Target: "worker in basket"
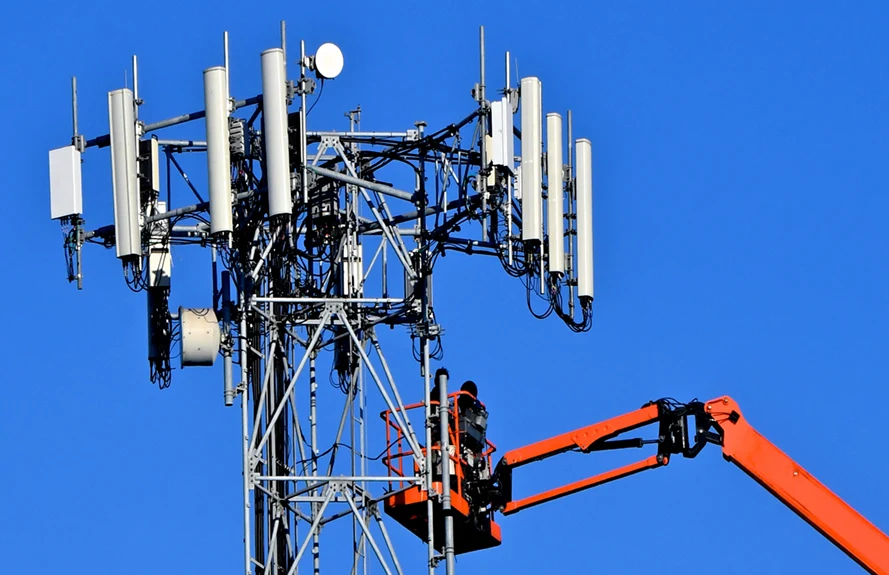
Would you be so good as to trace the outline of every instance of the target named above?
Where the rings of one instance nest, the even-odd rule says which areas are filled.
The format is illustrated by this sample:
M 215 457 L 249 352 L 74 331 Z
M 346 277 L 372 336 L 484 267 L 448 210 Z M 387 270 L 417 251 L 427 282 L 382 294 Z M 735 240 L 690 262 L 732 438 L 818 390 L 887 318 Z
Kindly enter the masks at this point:
M 484 454 L 486 448 L 487 412 L 484 406 L 478 399 L 478 386 L 473 380 L 467 380 L 462 385 L 456 399 L 456 429 L 459 435 L 459 453 L 458 458 L 467 476 L 474 478 L 487 477 L 489 472 Z M 432 439 L 434 468 L 436 477 L 441 478 L 441 459 L 440 452 L 436 447 L 440 445 L 440 418 L 433 418 Z M 439 404 L 440 394 L 439 381 L 441 377 L 448 377 L 448 371 L 444 368 L 439 368 L 435 374 L 435 384 L 430 394 L 431 405 L 436 409 Z M 456 437 L 454 425 L 455 406 L 449 401 L 448 409 L 451 414 L 448 419 L 451 442 Z M 457 445 L 452 444 L 449 449 L 452 456 L 456 455 Z M 456 468 L 452 466 L 451 471 L 453 482 Z

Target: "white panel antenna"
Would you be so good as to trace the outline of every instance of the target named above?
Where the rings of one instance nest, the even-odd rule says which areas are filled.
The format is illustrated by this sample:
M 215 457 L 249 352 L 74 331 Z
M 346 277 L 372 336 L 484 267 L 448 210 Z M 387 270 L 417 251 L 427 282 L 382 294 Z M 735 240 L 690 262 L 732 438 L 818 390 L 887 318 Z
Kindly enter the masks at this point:
M 50 181 L 51 209 L 51 219 L 59 219 L 82 214 L 82 192 L 81 153 L 73 145 L 49 151 Z
M 514 191 L 514 197 L 521 202 L 522 198 L 522 167 L 521 163 L 516 166 L 515 180 Z
M 363 291 L 364 268 L 363 265 L 363 244 L 358 243 L 346 248 L 349 253 L 344 259 L 343 265 L 344 269 L 342 277 L 343 281 L 343 288 L 345 292 L 353 296 L 360 295 Z
M 491 160 L 493 165 L 505 167 L 513 174 L 514 170 L 514 149 L 513 116 L 512 105 L 505 96 L 502 100 L 491 102 L 492 140 L 492 153 Z
M 140 156 L 138 164 L 140 184 L 140 194 L 146 194 L 150 197 L 155 198 L 160 192 L 159 146 L 157 138 L 153 137 L 147 140 L 138 141 Z
M 576 143 L 576 188 L 577 200 L 576 216 L 577 220 L 578 290 L 578 298 L 594 299 L 593 203 L 592 162 L 592 148 L 589 139 L 578 139 Z
M 150 224 L 150 236 L 148 250 L 148 260 L 149 288 L 171 288 L 171 270 L 172 266 L 170 245 L 169 220 L 160 220 Z M 164 213 L 166 209 L 166 201 L 157 201 L 157 213 Z
M 135 128 L 134 95 L 130 89 L 121 89 L 108 93 L 110 136 L 116 248 L 117 258 L 137 258 L 141 256 L 140 201 L 137 168 L 137 155 L 138 145 Z
M 495 154 L 494 149 L 496 145 L 494 138 L 489 134 L 484 135 L 484 144 L 486 153 L 486 157 L 490 163 L 496 166 L 492 159 Z M 488 187 L 493 187 L 496 182 L 496 170 L 489 170 L 489 173 L 486 179 Z M 491 104 L 497 104 L 495 102 Z
M 547 118 L 547 184 L 548 188 L 547 205 L 547 225 L 549 256 L 548 267 L 550 273 L 563 274 L 565 266 L 564 243 L 563 169 L 562 136 L 562 119 L 559 113 L 548 113 Z
M 522 132 L 521 143 L 522 172 L 521 185 L 522 237 L 524 241 L 541 240 L 542 230 L 542 176 L 541 172 L 542 152 L 542 93 L 540 80 L 534 76 L 521 79 L 521 128 Z
M 292 210 L 292 201 L 290 171 L 285 65 L 283 48 L 265 50 L 261 55 L 263 99 L 263 137 L 266 159 L 266 179 L 268 186 L 269 217 L 289 214 Z
M 229 128 L 229 96 L 227 92 L 226 68 L 220 66 L 206 69 L 203 73 L 207 148 L 208 178 L 210 211 L 210 226 L 211 234 L 228 233 L 232 231 L 232 206 Z

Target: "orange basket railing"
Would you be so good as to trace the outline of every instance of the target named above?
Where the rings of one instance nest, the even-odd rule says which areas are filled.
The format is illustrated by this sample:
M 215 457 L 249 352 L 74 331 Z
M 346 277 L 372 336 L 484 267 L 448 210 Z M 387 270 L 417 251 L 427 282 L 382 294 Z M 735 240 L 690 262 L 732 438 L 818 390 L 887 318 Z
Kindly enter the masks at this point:
M 405 450 L 405 432 L 394 418 L 391 410 L 385 410 L 380 415 L 385 422 L 386 432 L 386 453 L 382 460 L 387 469 L 388 476 L 394 478 L 390 484 L 390 490 L 396 482 L 399 490 L 405 486 L 407 482 L 397 480 L 406 476 L 405 471 L 406 464 L 412 475 L 418 475 L 420 471 L 413 449 Z M 484 408 L 484 404 L 478 402 L 477 398 L 468 392 L 461 390 L 448 395 L 449 400 L 448 411 L 448 429 L 449 445 L 453 447 L 453 453 L 448 456 L 452 463 L 452 468 L 459 479 L 458 490 L 464 474 L 463 466 L 469 464 L 462 455 L 460 430 L 456 428 L 460 418 L 460 407 L 458 399 L 462 396 L 467 396 Z M 496 450 L 496 446 L 486 438 L 484 451 L 480 455 L 486 459 L 488 469 L 492 469 L 492 455 Z M 431 452 L 441 452 L 437 437 L 433 437 L 433 444 L 430 449 L 420 443 L 423 438 L 417 437 L 423 459 Z M 405 406 L 402 415 L 407 419 L 410 411 L 424 408 L 426 403 L 420 402 Z M 439 401 L 435 398 L 431 403 L 435 421 L 439 420 L 437 413 Z

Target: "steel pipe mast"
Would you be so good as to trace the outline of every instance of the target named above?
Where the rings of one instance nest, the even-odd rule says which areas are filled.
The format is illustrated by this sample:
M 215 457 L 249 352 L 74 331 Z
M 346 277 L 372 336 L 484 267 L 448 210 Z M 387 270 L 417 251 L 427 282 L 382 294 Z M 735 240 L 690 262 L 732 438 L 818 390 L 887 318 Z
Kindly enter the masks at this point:
M 87 245 L 119 246 L 118 230 L 127 230 L 127 250 L 118 250 L 128 286 L 147 297 L 149 378 L 162 389 L 171 385 L 173 349 L 178 345 L 182 366 L 212 365 L 222 357 L 224 405 L 240 407 L 244 549 L 242 571 L 246 574 L 320 573 L 330 561 L 349 557 L 351 573 L 418 571 L 401 564 L 390 534 L 393 525 L 380 504 L 398 485 L 421 485 L 427 494 L 426 570 L 453 573 L 453 528 L 442 542 L 435 538 L 436 508 L 446 494 L 435 492 L 429 447 L 436 442 L 431 429 L 442 413 L 434 406 L 432 364 L 441 358 L 442 331 L 432 301 L 433 268 L 446 251 L 492 256 L 524 284 L 532 314 L 543 319 L 554 312 L 574 331 L 589 330 L 592 316 L 592 245 L 576 245 L 578 228 L 592 236 L 591 165 L 577 168 L 586 178 L 575 186 L 570 153 L 563 164 L 560 125 L 557 161 L 514 156 L 514 139 L 543 138 L 543 126 L 513 126 L 525 96 L 510 84 L 507 54 L 506 85 L 496 101 L 487 100 L 483 28 L 480 35 L 480 79 L 473 91 L 474 103 L 458 121 L 430 130 L 424 122 L 387 132 L 361 132 L 361 108 L 348 111 L 348 130 L 308 129 L 306 99 L 343 70 L 343 54 L 328 43 L 309 56 L 302 42 L 296 54 L 288 53 L 283 22 L 280 46 L 262 52 L 262 93 L 239 100 L 229 94 L 229 36 L 224 33 L 223 65 L 205 70 L 205 110 L 147 123 L 138 117 L 139 93 L 120 92 L 107 130 L 88 138 L 78 132 L 76 83 L 72 81 L 74 130 L 71 144 L 50 152 L 53 215 L 68 231 L 64 245 L 70 282 L 84 283 L 81 262 Z M 80 158 L 112 147 L 115 205 L 127 206 L 112 223 L 89 229 L 81 213 Z M 212 265 L 212 298 L 204 309 L 172 308 L 172 249 L 207 249 Z M 395 378 L 376 331 L 398 325 L 411 336 L 423 392 L 422 419 L 412 420 L 404 405 L 415 400 Z M 417 466 L 394 477 L 384 428 L 366 414 L 375 405 L 391 413 Z M 320 409 L 320 372 L 339 389 L 337 406 Z M 207 177 L 190 178 L 185 172 L 186 156 L 206 154 Z M 560 171 L 536 182 L 521 181 L 521 165 L 530 163 L 538 171 Z M 386 177 L 395 166 L 411 168 L 412 178 Z M 558 248 L 547 246 L 547 226 L 557 225 Z M 568 211 L 541 217 L 546 206 L 568 206 Z M 540 81 L 534 77 L 537 92 L 528 101 L 541 107 Z M 182 125 L 194 126 L 193 139 L 182 139 Z M 175 140 L 159 134 L 178 125 Z M 538 190 L 530 204 L 522 189 Z M 539 228 L 522 228 L 523 215 Z M 586 272 L 578 287 L 577 264 Z M 574 206 L 587 206 L 588 212 L 574 213 Z M 574 317 L 576 291 L 581 314 Z M 526 117 L 541 119 L 540 108 Z M 556 193 L 560 202 L 542 201 Z

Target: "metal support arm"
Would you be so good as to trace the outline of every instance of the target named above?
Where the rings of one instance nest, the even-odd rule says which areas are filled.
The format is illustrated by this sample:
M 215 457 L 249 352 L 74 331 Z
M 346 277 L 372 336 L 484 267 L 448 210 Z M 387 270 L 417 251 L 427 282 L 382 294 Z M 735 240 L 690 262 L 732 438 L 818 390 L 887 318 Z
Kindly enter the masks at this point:
M 620 434 L 630 431 L 659 420 L 662 414 L 661 404 L 651 403 L 638 410 L 595 424 L 553 437 L 506 453 L 497 465 L 492 486 L 492 501 L 506 516 L 510 514 L 648 469 L 666 464 L 667 460 L 661 453 L 634 464 L 517 500 L 513 500 L 512 485 L 512 472 L 515 468 L 574 450 L 588 453 L 592 451 L 630 447 L 642 447 L 646 442 L 642 440 L 611 440 Z
M 707 443 L 720 444 L 725 459 L 735 464 L 871 574 L 889 575 L 889 537 L 871 523 L 754 429 L 742 416 L 735 401 L 725 396 L 703 403 L 696 400 L 684 405 L 666 399 L 653 402 L 636 411 L 506 453 L 498 464 L 491 486 L 491 502 L 506 515 L 649 469 L 667 465 L 672 454 L 694 459 Z M 518 500 L 512 498 L 512 471 L 517 467 L 571 450 L 587 453 L 609 449 L 638 448 L 648 444 L 657 444 L 657 454 L 636 463 Z M 658 437 L 654 439 L 615 439 L 618 435 L 654 422 L 659 424 Z M 694 432 L 690 442 L 690 426 L 693 422 Z

